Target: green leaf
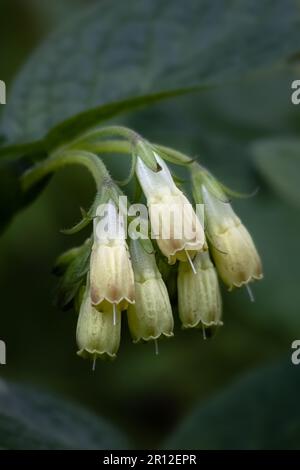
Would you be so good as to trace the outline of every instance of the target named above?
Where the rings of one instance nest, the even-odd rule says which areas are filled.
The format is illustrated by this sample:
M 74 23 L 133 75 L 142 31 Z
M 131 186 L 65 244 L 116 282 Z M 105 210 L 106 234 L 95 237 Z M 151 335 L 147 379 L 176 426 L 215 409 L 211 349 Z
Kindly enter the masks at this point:
M 87 240 L 81 247 L 79 247 L 77 253 L 76 251 L 76 256 L 72 257 L 57 287 L 55 295 L 55 303 L 59 308 L 66 309 L 70 307 L 73 300 L 84 281 L 89 268 L 89 263 L 91 248 L 91 241 Z
M 57 276 L 63 276 L 71 262 L 79 255 L 79 257 L 82 250 L 82 246 L 78 246 L 69 249 L 58 256 L 53 267 L 52 273 Z
M 228 388 L 223 392 L 198 407 L 183 423 L 166 444 L 165 448 L 182 449 L 300 449 L 300 411 L 299 407 L 300 377 L 298 369 L 288 360 L 279 365 L 263 368 L 250 374 Z
M 0 445 L 1 449 L 24 450 L 80 449 L 112 449 L 127 448 L 128 444 L 125 438 L 107 422 L 78 406 L 71 404 L 67 401 L 33 389 L 10 383 L 0 380 Z
M 260 69 L 288 62 L 289 58 L 297 52 L 300 36 L 299 6 L 297 0 L 244 0 L 220 1 L 216 3 L 209 0 L 151 0 L 132 0 L 112 4 L 111 0 L 104 0 L 91 8 L 82 11 L 48 39 L 33 55 L 16 80 L 4 111 L 1 130 L 10 142 L 40 139 L 54 126 L 65 120 L 70 119 L 49 134 L 49 142 L 54 145 L 103 120 L 135 107 L 182 93 L 200 90 L 244 77 Z
M 49 178 L 45 178 L 34 188 L 25 194 L 24 194 L 22 190 L 20 177 L 32 162 L 29 162 L 25 157 L 17 161 L 15 160 L 10 161 L 6 159 L 0 161 L 0 202 L 1 208 L 0 233 L 12 219 L 15 212 L 17 212 L 31 202 L 44 187 Z
M 41 141 L 34 141 L 28 143 L 20 144 L 6 145 L 4 144 L 0 149 L 0 158 L 4 158 L 12 160 L 17 159 L 25 155 L 35 157 L 37 160 L 43 157 L 45 153 L 44 143 Z
M 32 166 L 35 160 L 44 157 L 44 152 L 41 143 L 31 143 L 33 144 L 15 145 L 4 147 L 0 147 L 0 207 L 1 214 L 0 227 L 0 233 L 12 219 L 14 214 L 33 201 L 45 186 L 50 177 L 45 177 L 33 188 L 25 194 L 23 191 L 20 178 L 25 171 Z
M 0 179 L 1 183 L 0 188 L 1 213 L 0 230 L 2 230 L 5 226 L 11 219 L 14 213 L 22 207 L 23 200 L 23 196 L 20 181 L 21 170 L 20 169 L 20 164 L 15 162 L 8 162 L 0 161 Z
M 300 203 L 300 139 L 274 139 L 272 140 L 264 140 L 256 142 L 253 146 L 254 161 L 258 170 L 262 176 L 278 194 L 283 196 L 285 200 L 299 207 Z

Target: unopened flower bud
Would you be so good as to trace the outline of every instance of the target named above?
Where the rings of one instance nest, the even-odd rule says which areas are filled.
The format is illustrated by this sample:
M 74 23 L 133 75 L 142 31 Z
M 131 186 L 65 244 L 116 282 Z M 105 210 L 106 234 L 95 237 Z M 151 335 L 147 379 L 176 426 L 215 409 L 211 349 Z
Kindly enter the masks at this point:
M 190 265 L 186 263 L 179 263 L 178 280 L 178 300 L 179 314 L 183 328 L 190 328 L 199 327 L 208 328 L 222 325 L 221 317 L 222 313 L 222 302 L 218 279 L 216 271 L 209 257 L 208 251 L 198 254 L 193 261 L 194 266 L 196 270 L 196 275 L 193 271 Z
M 221 200 L 214 195 L 203 185 L 202 190 L 203 200 L 205 208 L 205 222 L 211 250 L 218 272 L 224 283 L 228 286 L 230 290 L 235 287 L 239 287 L 248 283 L 253 280 L 258 280 L 263 277 L 261 261 L 251 237 L 248 231 L 234 212 L 230 204 Z
M 203 249 L 205 241 L 204 232 L 199 220 L 191 204 L 182 192 L 177 187 L 166 164 L 156 153 L 155 157 L 161 169 L 159 172 L 152 172 L 139 157 L 137 160 L 137 165 L 136 170 L 139 181 L 146 197 L 150 217 L 152 238 L 157 239 L 157 243 L 162 253 L 167 257 L 170 264 L 174 264 L 177 259 L 187 261 L 189 257 L 193 258 L 195 254 Z
M 128 247 L 125 240 L 125 235 L 123 223 L 114 204 L 110 202 L 107 206 L 107 220 L 94 221 L 94 242 L 91 255 L 90 270 L 91 299 L 93 304 L 101 309 L 104 302 L 117 305 L 120 310 L 126 310 L 128 303 L 134 303 L 134 278 L 129 253 Z M 119 224 L 117 230 L 116 229 L 117 224 Z
M 77 333 L 78 355 L 84 358 L 90 358 L 94 360 L 101 357 L 106 357 L 115 358 L 118 350 L 120 342 L 121 318 L 121 313 L 119 309 L 116 310 L 115 317 L 111 309 L 105 311 L 103 310 L 99 311 L 92 305 L 90 295 L 89 289 L 87 288 L 84 295 L 79 314 L 77 326 Z
M 167 289 L 158 270 L 155 259 L 151 243 L 148 239 L 149 248 L 142 246 L 140 240 L 132 240 L 130 246 L 135 277 L 135 304 L 128 307 L 128 321 L 131 334 L 135 343 L 141 340 L 147 341 L 156 339 L 163 335 L 169 337 L 173 336 L 173 316 Z
M 75 258 L 79 255 L 82 250 L 82 247 L 74 247 L 62 253 L 58 258 L 57 258 L 53 267 L 53 274 L 54 274 L 58 276 L 62 276 L 65 272 L 67 268 Z

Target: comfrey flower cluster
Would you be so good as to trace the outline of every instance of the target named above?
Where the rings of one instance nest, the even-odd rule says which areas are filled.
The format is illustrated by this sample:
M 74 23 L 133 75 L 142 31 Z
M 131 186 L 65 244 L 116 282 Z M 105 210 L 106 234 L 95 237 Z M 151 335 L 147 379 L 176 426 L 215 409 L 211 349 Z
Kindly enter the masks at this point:
M 109 127 L 94 130 L 59 149 L 24 175 L 24 187 L 29 188 L 48 173 L 68 164 L 83 164 L 90 170 L 96 182 L 97 190 L 94 203 L 78 225 L 64 232 L 76 233 L 92 221 L 93 225 L 92 235 L 80 247 L 74 248 L 61 255 L 57 261 L 54 271 L 61 277 L 57 293 L 58 303 L 66 308 L 73 304 L 79 313 L 77 328 L 78 355 L 94 360 L 101 357 L 115 358 L 120 345 L 121 323 L 126 315 L 131 336 L 134 342 L 155 341 L 163 337 L 172 337 L 174 326 L 173 312 L 177 312 L 183 328 L 201 328 L 204 338 L 222 324 L 222 303 L 219 282 L 219 277 L 230 291 L 262 278 L 261 262 L 250 234 L 234 212 L 227 198 L 227 190 L 201 165 L 175 150 L 149 143 L 132 131 L 121 127 Z M 134 180 L 145 197 L 146 205 L 136 203 L 128 208 L 124 194 L 108 172 L 100 157 L 103 152 L 132 155 L 132 165 L 130 176 L 124 183 Z M 191 184 L 195 207 L 176 183 L 166 161 L 183 165 L 191 172 Z M 176 288 L 174 293 L 174 278 L 176 276 Z M 116 134 L 119 139 L 111 140 Z

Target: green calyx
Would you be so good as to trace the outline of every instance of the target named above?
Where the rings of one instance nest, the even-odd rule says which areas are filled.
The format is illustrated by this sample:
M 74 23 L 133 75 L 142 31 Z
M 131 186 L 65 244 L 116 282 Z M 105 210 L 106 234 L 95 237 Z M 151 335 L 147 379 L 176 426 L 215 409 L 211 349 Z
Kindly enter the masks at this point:
M 193 188 L 193 195 L 196 203 L 203 203 L 202 186 L 205 186 L 208 191 L 213 194 L 216 198 L 225 203 L 230 202 L 230 198 L 248 198 L 252 197 L 258 193 L 258 187 L 250 193 L 242 193 L 234 190 L 228 187 L 219 181 L 205 168 L 198 163 L 194 161 L 191 166 L 191 176 Z
M 71 249 L 59 256 L 54 266 L 54 273 L 60 277 L 60 279 L 55 292 L 55 304 L 60 308 L 67 309 L 72 305 L 77 294 L 84 283 L 89 269 L 89 263 L 92 244 L 91 239 L 87 239 L 81 246 Z
M 203 200 L 202 189 L 203 186 L 218 199 L 224 202 L 229 202 L 227 197 L 222 186 L 216 178 L 206 169 L 198 163 L 194 162 L 191 166 L 191 172 L 192 186 L 193 196 L 197 204 L 203 204 Z
M 137 138 L 135 142 L 133 144 L 133 155 L 137 158 L 141 158 L 147 167 L 154 172 L 158 172 L 162 169 L 161 168 L 156 159 L 155 154 L 152 147 L 148 142 L 143 139 L 139 138 Z

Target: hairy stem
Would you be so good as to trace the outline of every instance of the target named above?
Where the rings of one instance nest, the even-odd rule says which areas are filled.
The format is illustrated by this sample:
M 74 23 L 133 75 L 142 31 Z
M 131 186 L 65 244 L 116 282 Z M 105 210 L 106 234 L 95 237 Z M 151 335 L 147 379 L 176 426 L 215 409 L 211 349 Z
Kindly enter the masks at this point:
M 132 142 L 141 137 L 138 133 L 128 128 L 121 126 L 108 126 L 106 127 L 93 129 L 83 134 L 70 143 L 70 147 L 74 146 L 77 147 L 78 143 L 82 143 L 86 142 L 114 136 L 117 136 L 127 140 L 128 142 Z
M 111 153 L 132 154 L 132 147 L 131 143 L 127 141 L 117 140 L 107 140 L 103 141 L 99 140 L 100 141 L 78 141 L 76 144 L 76 148 L 83 148 L 87 150 L 91 151 L 95 153 Z M 193 161 L 190 157 L 172 148 L 156 144 L 152 145 L 155 150 L 168 160 L 174 163 L 181 165 L 191 164 Z
M 183 153 L 171 148 L 164 146 L 154 144 L 154 148 L 158 150 L 159 153 L 160 151 L 163 157 L 164 157 L 171 162 L 177 164 L 182 164 L 184 165 L 193 163 L 193 159 L 184 154 Z
M 81 142 L 76 145 L 76 149 L 83 149 L 97 154 L 106 153 L 124 154 L 131 155 L 132 153 L 132 147 L 130 143 L 126 141 L 116 140 L 104 140 L 106 141 L 92 142 Z
M 84 165 L 91 173 L 96 183 L 97 191 L 105 180 L 112 180 L 107 169 L 100 158 L 93 153 L 86 151 L 73 149 L 75 150 L 64 150 L 58 151 L 23 174 L 21 181 L 22 187 L 25 192 L 27 190 L 44 177 L 68 165 Z

